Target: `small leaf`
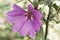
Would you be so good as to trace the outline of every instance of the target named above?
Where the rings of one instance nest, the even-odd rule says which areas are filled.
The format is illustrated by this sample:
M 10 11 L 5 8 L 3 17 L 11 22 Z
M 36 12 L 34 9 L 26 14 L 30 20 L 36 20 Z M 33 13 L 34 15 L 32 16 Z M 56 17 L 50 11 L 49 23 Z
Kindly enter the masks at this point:
M 44 40 L 44 36 L 43 29 L 41 26 L 41 30 L 36 34 L 36 36 L 35 40 Z
M 57 11 L 58 7 L 56 4 L 53 4 L 53 6 Z

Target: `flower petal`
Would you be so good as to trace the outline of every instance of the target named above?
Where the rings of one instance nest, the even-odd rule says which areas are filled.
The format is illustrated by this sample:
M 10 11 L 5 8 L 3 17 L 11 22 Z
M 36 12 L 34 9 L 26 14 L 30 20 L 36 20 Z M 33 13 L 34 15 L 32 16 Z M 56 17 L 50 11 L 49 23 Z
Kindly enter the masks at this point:
M 27 12 L 22 8 L 15 4 L 14 4 L 13 8 L 15 9 L 13 10 L 8 12 L 7 15 L 12 16 L 16 16 L 23 15 L 25 15 L 23 14 Z
M 27 12 L 25 12 L 21 10 L 22 11 L 13 10 L 11 11 L 10 11 L 6 14 L 9 16 L 16 16 L 25 15 L 23 14 Z
M 23 15 L 19 16 L 13 16 L 15 17 L 11 16 L 8 15 L 7 17 L 7 21 L 11 23 L 14 23 L 15 20 L 20 20 L 19 21 L 21 20 L 21 17 L 24 19 L 25 16 L 21 16 Z M 16 21 L 16 22 L 17 22 L 18 21 Z
M 20 31 L 21 36 L 23 36 L 28 35 L 28 34 L 32 27 L 31 22 L 30 20 L 27 20 L 23 26 Z
M 33 29 L 32 28 L 30 32 L 29 35 L 30 33 L 29 37 L 33 39 L 35 38 L 35 33 L 36 35 L 34 28 Z
M 32 21 L 32 24 L 36 31 L 38 32 L 39 31 L 42 24 L 42 21 L 38 19 L 34 18 Z
M 14 24 L 14 25 L 12 30 L 16 32 L 20 32 L 19 31 L 26 20 L 25 17 L 21 16 L 20 17 L 16 17 L 14 21 L 13 20 Z
M 22 12 L 20 11 L 25 12 L 26 12 L 24 9 L 19 6 L 15 4 L 13 6 L 14 10 Z
M 33 6 L 30 4 L 28 6 L 28 10 L 29 12 L 33 12 L 34 10 Z
M 42 17 L 42 13 L 38 10 L 34 10 L 33 15 L 35 18 L 41 19 Z
M 9 16 L 18 16 L 23 15 L 24 12 L 21 12 L 14 10 L 11 11 L 6 14 Z

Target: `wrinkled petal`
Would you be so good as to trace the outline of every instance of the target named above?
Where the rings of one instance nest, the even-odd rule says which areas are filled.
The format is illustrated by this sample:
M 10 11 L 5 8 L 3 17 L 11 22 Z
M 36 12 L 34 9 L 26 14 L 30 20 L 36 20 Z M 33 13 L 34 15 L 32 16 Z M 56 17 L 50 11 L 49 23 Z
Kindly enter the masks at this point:
M 34 10 L 33 6 L 30 4 L 28 6 L 28 10 L 29 12 L 33 12 Z
M 11 11 L 6 14 L 9 16 L 17 16 L 24 15 L 25 12 L 18 11 L 14 10 Z
M 30 3 L 28 6 L 28 11 L 33 14 L 34 17 L 40 19 L 42 18 L 42 13 L 38 10 L 33 8 L 33 7 Z
M 21 16 L 20 17 L 16 17 L 14 21 L 13 20 L 14 24 L 13 29 L 11 29 L 15 32 L 19 32 L 19 31 L 26 20 L 25 17 Z
M 15 20 L 21 20 L 20 18 L 22 17 L 22 18 L 26 16 L 17 16 L 11 17 L 13 16 L 7 16 L 7 18 L 8 22 L 13 23 L 14 23 Z M 16 22 L 17 22 L 18 21 L 16 21 Z
M 32 29 L 31 30 L 29 34 L 29 37 L 33 39 L 35 38 L 35 33 L 36 35 L 34 28 Z
M 42 21 L 38 19 L 34 18 L 32 21 L 32 24 L 36 31 L 39 31 L 42 24 Z
M 9 23 L 13 23 L 13 22 L 15 19 L 15 17 L 10 16 L 6 16 L 8 17 L 6 18 Z
M 19 6 L 15 4 L 13 6 L 14 10 L 22 12 L 26 12 L 24 9 Z
M 30 19 L 29 21 L 28 19 L 22 27 L 20 31 L 21 36 L 24 36 L 28 34 L 32 27 Z
M 8 12 L 7 15 L 12 16 L 16 16 L 23 15 L 25 15 L 23 14 L 27 12 L 22 8 L 15 4 L 13 6 L 14 9 L 13 10 Z
M 33 15 L 35 18 L 41 19 L 42 17 L 42 13 L 38 10 L 34 10 Z

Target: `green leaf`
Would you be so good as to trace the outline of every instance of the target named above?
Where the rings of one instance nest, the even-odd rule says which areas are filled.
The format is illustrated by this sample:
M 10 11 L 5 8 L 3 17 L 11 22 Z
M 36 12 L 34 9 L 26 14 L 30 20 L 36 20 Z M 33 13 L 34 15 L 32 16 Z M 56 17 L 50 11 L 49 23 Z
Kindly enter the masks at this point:
M 42 26 L 41 29 L 36 35 L 36 36 L 35 40 L 44 40 L 44 34 Z
M 58 7 L 56 4 L 53 4 L 53 6 L 57 11 Z

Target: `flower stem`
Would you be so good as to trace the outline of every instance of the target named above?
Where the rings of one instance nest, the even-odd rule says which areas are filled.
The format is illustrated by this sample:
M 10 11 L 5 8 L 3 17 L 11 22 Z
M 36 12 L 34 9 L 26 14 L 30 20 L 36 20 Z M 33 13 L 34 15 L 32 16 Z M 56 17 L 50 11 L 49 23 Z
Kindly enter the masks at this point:
M 32 4 L 34 4 L 30 1 L 32 0 L 27 0 Z
M 48 31 L 49 22 L 51 13 L 51 4 L 53 3 L 51 3 L 47 6 L 49 6 L 49 12 L 46 22 L 46 27 L 45 31 L 46 29 L 44 40 L 46 40 L 47 39 Z

